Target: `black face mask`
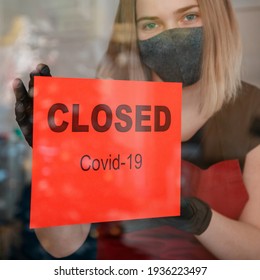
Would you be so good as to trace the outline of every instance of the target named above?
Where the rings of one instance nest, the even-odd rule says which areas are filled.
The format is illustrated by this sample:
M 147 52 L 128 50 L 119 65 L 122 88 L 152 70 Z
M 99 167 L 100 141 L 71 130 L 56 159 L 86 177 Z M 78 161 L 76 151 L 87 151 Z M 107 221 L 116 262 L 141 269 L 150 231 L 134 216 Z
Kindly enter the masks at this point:
M 194 84 L 200 79 L 200 74 L 202 57 L 203 41 L 203 27 L 195 27 L 193 28 L 179 28 L 167 30 L 153 37 L 146 40 L 138 40 L 142 62 L 156 73 L 163 81 L 170 82 L 182 82 L 184 87 Z

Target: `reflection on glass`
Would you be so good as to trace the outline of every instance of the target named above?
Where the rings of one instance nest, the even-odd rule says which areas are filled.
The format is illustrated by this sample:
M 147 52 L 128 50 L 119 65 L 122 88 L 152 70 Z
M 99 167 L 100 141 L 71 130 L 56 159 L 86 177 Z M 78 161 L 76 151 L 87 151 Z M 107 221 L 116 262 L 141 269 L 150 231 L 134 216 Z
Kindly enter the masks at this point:
M 260 226 L 251 209 L 259 209 L 259 202 L 252 201 L 252 197 L 260 196 L 258 192 L 252 193 L 259 181 L 258 170 L 255 159 L 259 156 L 260 132 L 260 97 L 259 89 L 243 82 L 238 90 L 239 79 L 233 77 L 240 72 L 237 31 L 231 16 L 232 12 L 225 6 L 220 14 L 221 3 L 214 6 L 215 11 L 211 13 L 206 1 L 189 1 L 192 5 L 188 7 L 175 7 L 180 1 L 166 1 L 164 12 L 179 10 L 181 20 L 168 21 L 164 14 L 158 15 L 157 5 L 163 5 L 157 0 L 127 0 L 121 1 L 114 25 L 112 24 L 119 1 L 85 0 L 34 1 L 0 0 L 0 57 L 1 61 L 0 78 L 0 238 L 0 259 L 48 259 L 58 257 L 73 259 L 196 259 L 259 258 L 257 244 L 249 228 L 244 227 L 247 222 L 257 231 Z M 183 99 L 182 185 L 182 196 L 199 198 L 208 205 L 200 204 L 205 220 L 209 220 L 210 210 L 220 220 L 219 225 L 207 224 L 209 231 L 197 237 L 197 224 L 188 210 L 188 215 L 193 224 L 171 219 L 151 219 L 93 224 L 86 240 L 82 246 L 69 256 L 63 253 L 49 255 L 37 239 L 34 232 L 28 229 L 30 206 L 31 150 L 27 147 L 22 135 L 16 124 L 13 110 L 14 100 L 10 83 L 18 75 L 28 84 L 29 74 L 38 63 L 43 62 L 49 65 L 53 75 L 124 80 L 137 80 L 160 81 L 172 71 L 170 59 L 161 56 L 168 53 L 167 46 L 179 66 L 178 70 L 184 77 L 191 68 L 184 65 L 185 61 L 195 62 L 192 55 L 177 44 L 162 44 L 158 38 L 169 40 L 167 30 L 183 27 L 200 28 L 200 16 L 204 25 L 202 65 L 199 72 L 201 80 L 198 85 L 184 90 Z M 156 46 L 159 51 L 157 59 L 144 63 L 139 41 L 143 39 L 142 35 L 147 35 L 144 52 L 149 52 L 149 46 Z M 41 153 L 48 158 L 59 152 L 43 143 Z M 181 29 L 178 38 L 185 37 L 186 42 L 198 45 L 197 38 L 185 35 Z M 154 28 L 166 26 L 157 38 L 149 35 Z M 68 163 L 73 160 L 69 153 L 61 153 L 61 160 Z M 72 183 L 68 182 L 63 191 L 67 196 L 71 196 Z M 46 178 L 55 172 L 47 166 L 41 172 Z M 51 194 L 51 188 L 43 179 L 39 186 Z M 243 239 L 239 230 L 234 232 L 235 224 L 246 232 L 247 240 Z M 223 96 L 224 91 L 237 97 L 225 100 Z M 136 29 L 135 22 L 136 18 L 140 24 L 145 20 L 146 24 L 142 24 L 143 29 Z M 95 169 L 99 163 L 94 157 L 90 161 Z M 206 117 L 198 113 L 194 108 L 203 108 Z M 145 189 L 144 178 L 137 178 L 139 184 Z M 245 19 L 248 12 L 241 9 L 238 11 Z M 111 174 L 107 173 L 107 181 L 113 180 Z M 122 140 L 117 139 L 118 145 L 123 145 Z M 79 214 L 72 211 L 71 216 L 75 217 Z M 232 240 L 239 240 L 239 247 Z M 124 178 L 119 178 L 120 182 L 124 185 Z M 71 232 L 78 229 L 77 224 Z M 86 168 L 90 162 L 84 162 Z M 142 159 L 137 158 L 138 165 Z M 172 170 L 167 170 L 170 176 Z

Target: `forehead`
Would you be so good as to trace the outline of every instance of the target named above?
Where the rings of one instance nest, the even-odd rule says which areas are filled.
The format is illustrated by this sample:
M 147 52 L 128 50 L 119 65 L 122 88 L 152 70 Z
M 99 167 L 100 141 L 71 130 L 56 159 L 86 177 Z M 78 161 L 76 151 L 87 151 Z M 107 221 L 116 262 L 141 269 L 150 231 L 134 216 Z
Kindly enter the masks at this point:
M 136 0 L 136 9 L 137 17 L 144 16 L 153 16 L 158 15 L 161 13 L 169 12 L 174 13 L 174 12 L 189 6 L 199 5 L 197 0 Z

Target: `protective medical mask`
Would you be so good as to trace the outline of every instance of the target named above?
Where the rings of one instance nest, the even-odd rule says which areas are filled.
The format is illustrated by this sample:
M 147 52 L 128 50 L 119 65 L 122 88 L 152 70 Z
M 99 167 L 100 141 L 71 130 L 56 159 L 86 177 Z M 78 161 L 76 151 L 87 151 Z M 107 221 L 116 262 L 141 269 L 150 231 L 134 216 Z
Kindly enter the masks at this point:
M 146 40 L 139 40 L 139 45 L 142 62 L 156 73 L 163 81 L 170 82 L 182 82 L 184 87 L 194 84 L 200 79 L 200 74 L 202 58 L 203 40 L 203 27 L 195 27 L 193 28 L 179 28 L 167 30 L 153 37 Z

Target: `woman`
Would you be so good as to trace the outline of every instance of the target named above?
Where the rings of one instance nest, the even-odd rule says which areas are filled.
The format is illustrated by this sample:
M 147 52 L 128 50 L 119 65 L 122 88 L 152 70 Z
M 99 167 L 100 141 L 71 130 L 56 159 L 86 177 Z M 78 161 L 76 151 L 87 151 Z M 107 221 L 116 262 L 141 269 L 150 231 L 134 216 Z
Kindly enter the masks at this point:
M 121 0 L 119 6 L 113 34 L 105 57 L 98 70 L 98 77 L 104 78 L 183 82 L 183 97 L 182 126 L 183 163 L 182 208 L 181 218 L 170 218 L 155 220 L 150 222 L 140 221 L 126 223 L 131 232 L 126 234 L 124 240 L 132 249 L 137 247 L 140 253 L 136 258 L 189 259 L 260 259 L 260 219 L 257 214 L 260 210 L 260 176 L 258 171 L 260 167 L 260 140 L 259 133 L 260 101 L 259 90 L 240 81 L 241 51 L 238 30 L 229 0 L 178 0 Z M 90 225 L 78 225 L 61 228 L 38 229 L 36 233 L 44 248 L 56 257 L 70 254 L 81 246 L 89 232 Z M 15 80 L 14 87 L 17 98 L 17 121 L 24 127 L 25 135 L 29 141 L 31 128 L 29 120 L 31 114 L 30 108 L 24 109 L 31 102 L 20 80 Z M 32 75 L 50 75 L 48 67 L 40 65 Z M 101 240 L 101 247 L 105 248 L 108 243 Z M 108 258 L 102 249 L 100 258 Z M 131 258 L 126 250 L 123 258 Z M 160 223 L 160 227 L 154 226 L 154 222 Z M 31 82 L 29 91 L 33 89 L 33 82 Z M 116 242 L 110 241 L 115 246 L 119 246 Z M 111 258 L 118 258 L 113 254 Z

